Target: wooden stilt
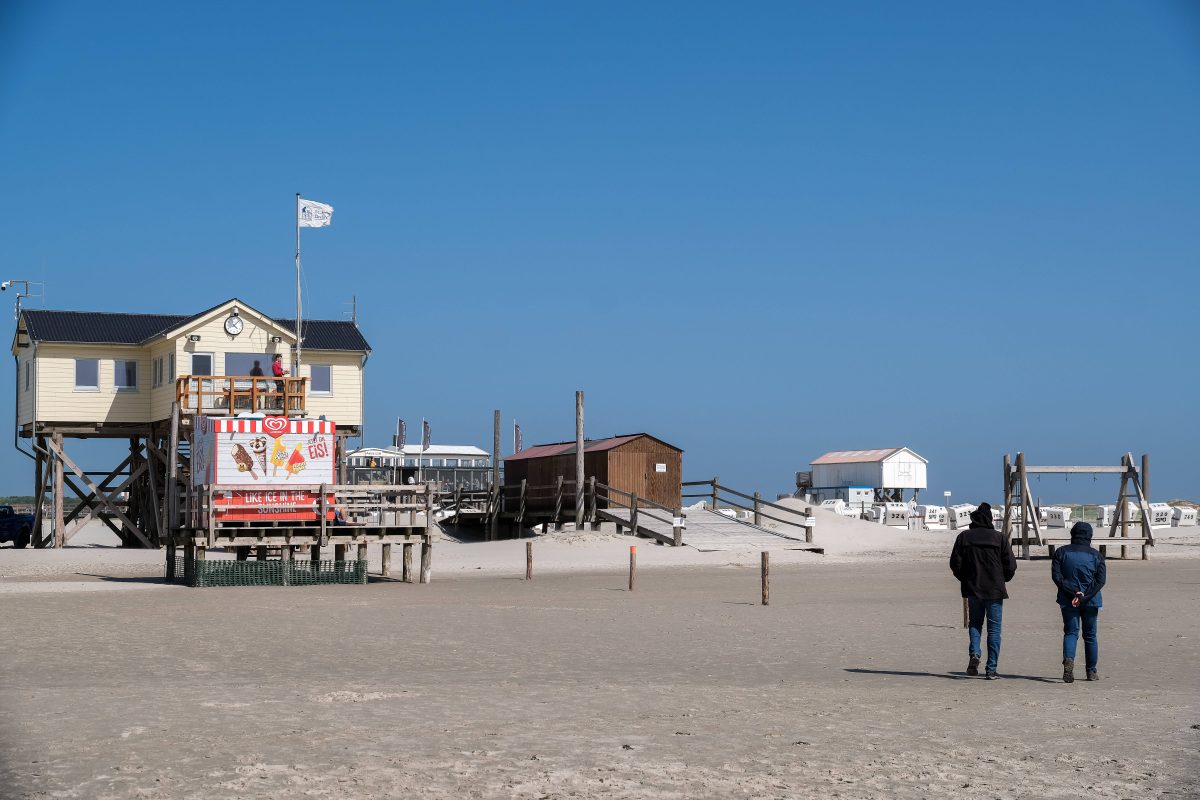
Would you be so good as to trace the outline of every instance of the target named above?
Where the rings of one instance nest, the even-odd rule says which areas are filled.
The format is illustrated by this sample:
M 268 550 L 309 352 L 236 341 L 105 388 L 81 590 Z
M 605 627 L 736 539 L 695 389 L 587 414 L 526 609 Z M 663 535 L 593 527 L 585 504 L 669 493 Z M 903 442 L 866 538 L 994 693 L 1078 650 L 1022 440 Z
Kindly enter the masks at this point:
M 381 575 L 384 577 L 390 577 L 391 547 L 393 546 L 389 543 L 385 543 L 381 545 Z
M 421 568 L 419 582 L 423 584 L 427 584 L 431 581 L 432 561 L 432 542 L 427 539 L 422 545 L 421 560 Z
M 405 541 L 402 546 L 402 581 L 408 583 L 412 583 L 412 555 L 413 543 Z
M 62 460 L 55 458 L 53 463 L 52 515 L 54 536 L 54 547 L 59 548 L 64 547 L 66 542 L 64 512 L 64 474 Z M 53 437 L 57 445 L 61 448 L 63 443 L 63 435 L 57 432 Z

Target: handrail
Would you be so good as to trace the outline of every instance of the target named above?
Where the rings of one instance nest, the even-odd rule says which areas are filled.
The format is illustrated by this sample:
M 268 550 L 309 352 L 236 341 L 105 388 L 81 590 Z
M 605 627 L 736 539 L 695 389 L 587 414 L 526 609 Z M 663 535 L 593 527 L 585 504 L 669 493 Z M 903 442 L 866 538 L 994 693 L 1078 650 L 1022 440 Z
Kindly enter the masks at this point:
M 184 413 L 233 413 L 241 411 L 282 411 L 288 414 L 301 414 L 306 412 L 306 393 L 308 377 L 264 376 L 181 375 L 176 380 L 176 399 Z

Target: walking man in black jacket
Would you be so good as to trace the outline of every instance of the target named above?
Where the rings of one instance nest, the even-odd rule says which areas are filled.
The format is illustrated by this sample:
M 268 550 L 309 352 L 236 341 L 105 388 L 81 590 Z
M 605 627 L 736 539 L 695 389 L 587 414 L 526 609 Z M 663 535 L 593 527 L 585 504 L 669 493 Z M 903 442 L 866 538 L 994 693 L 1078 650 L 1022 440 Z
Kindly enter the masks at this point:
M 987 620 L 987 657 L 985 677 L 989 680 L 996 680 L 1000 647 L 1003 602 L 1008 596 L 1005 584 L 1014 577 L 1017 565 L 1009 541 L 994 528 L 990 504 L 984 503 L 970 515 L 971 526 L 957 536 L 950 559 L 950 567 L 955 577 L 960 581 L 962 597 L 967 598 L 969 613 L 969 659 L 967 675 L 978 675 L 983 625 Z

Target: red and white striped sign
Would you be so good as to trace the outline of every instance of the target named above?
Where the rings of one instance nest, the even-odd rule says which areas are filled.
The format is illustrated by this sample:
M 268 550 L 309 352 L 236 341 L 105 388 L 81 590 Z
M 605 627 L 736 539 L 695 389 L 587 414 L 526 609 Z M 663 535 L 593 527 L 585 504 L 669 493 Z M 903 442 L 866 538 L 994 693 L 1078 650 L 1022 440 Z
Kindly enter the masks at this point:
M 291 419 L 281 416 L 272 416 L 263 418 L 203 418 L 210 420 L 214 431 L 218 433 L 265 433 L 276 438 L 285 434 L 334 434 L 336 430 L 336 423 L 326 420 Z

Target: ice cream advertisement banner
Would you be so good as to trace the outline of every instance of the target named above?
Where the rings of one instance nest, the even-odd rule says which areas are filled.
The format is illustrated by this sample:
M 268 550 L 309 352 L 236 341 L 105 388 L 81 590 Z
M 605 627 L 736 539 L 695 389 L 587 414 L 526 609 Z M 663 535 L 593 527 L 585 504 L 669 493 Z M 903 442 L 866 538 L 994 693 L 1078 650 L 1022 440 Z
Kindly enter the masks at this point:
M 229 485 L 273 487 L 300 486 L 336 482 L 335 445 L 335 424 L 324 420 L 297 420 L 279 416 L 256 418 L 214 418 L 199 416 L 193 419 L 193 485 Z

